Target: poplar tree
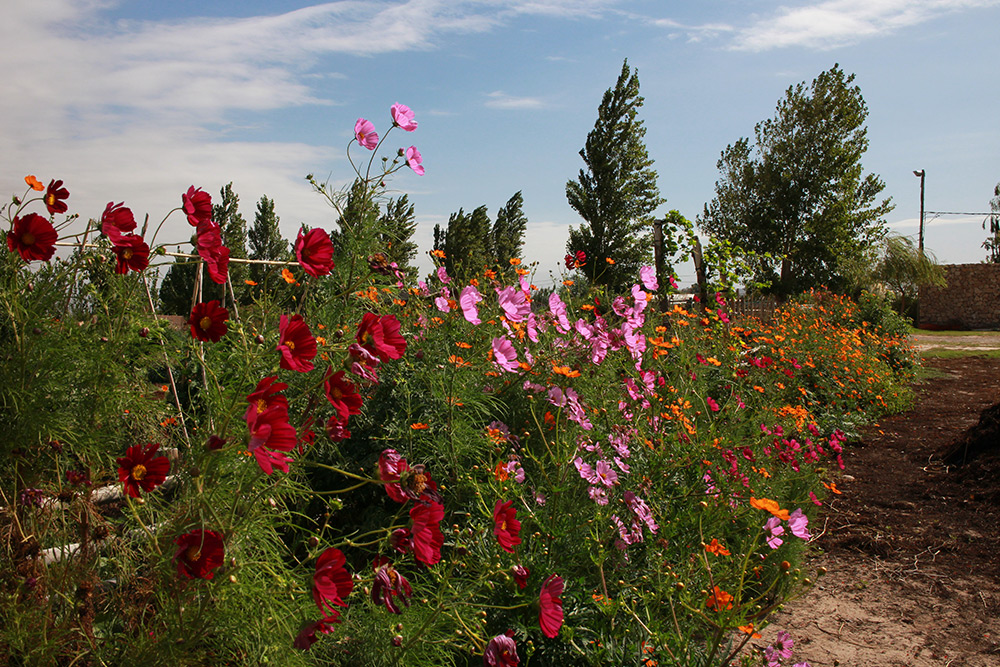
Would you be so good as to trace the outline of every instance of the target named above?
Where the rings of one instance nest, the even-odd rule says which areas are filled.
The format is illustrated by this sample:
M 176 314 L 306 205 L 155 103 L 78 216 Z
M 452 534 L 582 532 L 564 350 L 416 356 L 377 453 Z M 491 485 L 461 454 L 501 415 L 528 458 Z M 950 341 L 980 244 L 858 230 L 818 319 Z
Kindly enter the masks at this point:
M 580 226 L 570 229 L 566 250 L 572 255 L 581 250 L 586 253 L 587 260 L 583 270 L 593 283 L 605 285 L 615 291 L 625 288 L 635 280 L 641 265 L 652 262 L 652 213 L 664 200 L 660 197 L 655 169 L 644 142 L 645 128 L 637 113 L 645 100 L 639 95 L 638 70 L 630 69 L 626 59 L 615 86 L 607 90 L 598 109 L 598 118 L 580 153 L 585 165 L 576 179 L 566 183 L 567 202 L 585 221 Z

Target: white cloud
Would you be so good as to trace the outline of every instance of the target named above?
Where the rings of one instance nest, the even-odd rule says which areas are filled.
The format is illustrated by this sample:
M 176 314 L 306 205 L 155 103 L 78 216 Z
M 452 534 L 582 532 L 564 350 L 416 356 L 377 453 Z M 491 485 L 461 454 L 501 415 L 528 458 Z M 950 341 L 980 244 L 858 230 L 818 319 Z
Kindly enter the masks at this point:
M 546 106 L 544 102 L 539 98 L 510 96 L 502 91 L 495 91 L 486 95 L 488 99 L 484 105 L 491 108 L 506 109 L 537 109 Z
M 950 12 L 997 5 L 999 0 L 825 0 L 801 6 L 781 6 L 775 15 L 760 18 L 749 26 L 738 30 L 730 48 L 737 50 L 758 51 L 794 46 L 816 49 L 831 49 L 855 43 L 864 39 L 892 33 L 898 30 L 932 20 Z

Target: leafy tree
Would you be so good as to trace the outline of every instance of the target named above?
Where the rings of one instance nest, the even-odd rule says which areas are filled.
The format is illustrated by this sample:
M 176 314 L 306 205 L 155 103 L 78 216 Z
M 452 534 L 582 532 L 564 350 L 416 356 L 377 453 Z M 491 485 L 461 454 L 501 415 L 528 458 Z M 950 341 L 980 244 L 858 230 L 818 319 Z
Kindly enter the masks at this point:
M 510 278 L 515 270 L 508 261 L 514 258 L 521 259 L 527 223 L 527 218 L 523 211 L 523 199 L 522 192 L 518 191 L 498 210 L 496 218 L 493 224 L 490 237 L 493 262 Z
M 984 230 L 988 222 L 990 229 L 990 237 L 981 245 L 988 251 L 989 255 L 987 261 L 991 263 L 1000 263 L 1000 182 L 995 186 L 994 193 L 995 197 L 990 202 L 991 210 L 993 213 L 983 224 Z
M 485 268 L 494 264 L 494 254 L 492 249 L 491 224 L 486 205 L 481 205 L 470 213 L 466 213 L 460 208 L 458 212 L 452 213 L 444 231 L 439 225 L 435 225 L 434 234 L 435 249 L 444 251 L 446 257 L 444 265 L 451 276 L 464 280 L 474 276 Z
M 250 259 L 277 261 L 287 260 L 289 254 L 289 244 L 281 235 L 279 227 L 279 218 L 274 211 L 274 201 L 265 195 L 259 200 L 254 221 L 248 232 Z M 251 264 L 248 268 L 249 279 L 256 283 L 252 294 L 259 295 L 268 292 L 268 283 L 275 281 L 278 272 L 274 266 L 258 264 Z
M 643 140 L 645 129 L 637 114 L 644 101 L 640 95 L 637 70 L 630 70 L 626 59 L 615 87 L 605 92 L 598 110 L 598 118 L 580 153 L 585 165 L 577 178 L 566 183 L 566 196 L 570 205 L 586 222 L 570 230 L 567 251 L 572 254 L 582 250 L 587 254 L 587 262 L 583 269 L 593 283 L 619 288 L 634 280 L 639 268 L 650 260 L 652 212 L 663 202 L 656 183 L 657 176 Z
M 385 210 L 379 219 L 379 230 L 377 238 L 384 248 L 384 252 L 389 262 L 395 262 L 400 270 L 405 273 L 411 273 L 415 268 L 410 264 L 417 252 L 417 244 L 411 240 L 416 230 L 415 211 L 414 205 L 409 202 L 408 198 L 405 194 L 396 199 L 390 199 L 386 204 Z
M 247 259 L 246 241 L 247 235 L 247 228 L 246 221 L 239 212 L 239 197 L 233 190 L 231 181 L 220 190 L 220 202 L 213 206 L 213 219 L 220 227 L 223 244 L 230 250 L 230 258 Z M 247 265 L 240 263 L 230 263 L 228 270 L 231 283 L 240 303 L 246 302 L 246 286 L 244 282 L 247 274 Z
M 789 88 L 777 106 L 775 116 L 756 124 L 754 145 L 746 137 L 725 148 L 718 163 L 721 174 L 713 201 L 706 205 L 698 224 L 716 238 L 732 241 L 755 255 L 757 282 L 771 282 L 771 290 L 783 296 L 815 286 L 842 287 L 844 283 L 842 260 L 861 254 L 884 234 L 883 218 L 893 207 L 890 199 L 877 200 L 885 185 L 876 174 L 863 175 L 861 160 L 868 146 L 866 122 L 868 111 L 859 87 L 851 85 L 855 78 L 836 66 L 820 74 L 808 88 L 804 82 Z

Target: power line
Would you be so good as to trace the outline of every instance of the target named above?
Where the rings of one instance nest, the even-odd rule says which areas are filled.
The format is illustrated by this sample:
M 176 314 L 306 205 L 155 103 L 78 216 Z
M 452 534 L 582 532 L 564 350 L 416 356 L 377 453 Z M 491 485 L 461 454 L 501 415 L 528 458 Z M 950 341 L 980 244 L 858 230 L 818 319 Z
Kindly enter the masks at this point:
M 940 215 L 961 215 L 974 216 L 985 215 L 989 216 L 994 215 L 1000 215 L 1000 212 L 995 211 L 982 213 L 983 212 L 948 212 L 926 211 L 927 214 Z

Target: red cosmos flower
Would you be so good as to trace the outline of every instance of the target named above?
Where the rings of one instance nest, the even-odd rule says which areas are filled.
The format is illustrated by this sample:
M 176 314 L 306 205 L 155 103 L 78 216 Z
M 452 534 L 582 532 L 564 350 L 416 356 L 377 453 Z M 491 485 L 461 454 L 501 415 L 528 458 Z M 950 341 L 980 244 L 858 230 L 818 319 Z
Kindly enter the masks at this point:
M 522 524 L 516 518 L 516 510 L 512 507 L 513 501 L 503 502 L 497 499 L 494 510 L 494 527 L 493 531 L 502 549 L 510 553 L 514 553 L 514 547 L 522 542 L 519 533 Z
M 219 306 L 219 300 L 213 300 L 207 303 L 199 303 L 194 306 L 188 321 L 193 338 L 204 341 L 217 342 L 227 333 L 228 329 L 226 322 L 229 318 L 228 310 Z
M 284 409 L 287 416 L 288 400 L 278 392 L 287 389 L 288 385 L 281 382 L 276 382 L 278 376 L 274 375 L 261 380 L 254 391 L 247 396 L 247 402 L 250 404 L 244 416 L 246 422 L 250 427 L 255 422 L 258 415 L 273 407 L 278 406 Z
M 540 607 L 539 614 L 539 624 L 546 637 L 554 638 L 558 635 L 563 623 L 563 613 L 561 596 L 564 588 L 564 583 L 560 576 L 552 574 L 545 580 L 540 594 L 539 603 Z
M 332 547 L 325 550 L 317 559 L 313 579 L 312 592 L 314 600 L 321 612 L 327 615 L 340 614 L 335 606 L 345 607 L 348 605 L 342 600 L 350 594 L 353 589 L 353 580 L 345 567 L 346 559 L 340 550 Z
M 520 565 L 516 565 L 512 567 L 512 573 L 517 584 L 522 591 L 526 587 L 529 575 L 529 570 Z
M 332 375 L 332 367 L 328 369 L 324 386 L 327 399 L 339 413 L 341 423 L 346 423 L 350 415 L 358 415 L 363 402 L 362 396 L 357 393 L 353 384 L 345 378 L 346 373 L 342 370 Z
M 444 506 L 436 501 L 418 501 L 410 511 L 410 516 L 413 521 L 411 529 L 413 550 L 416 558 L 427 565 L 432 565 L 440 561 L 443 542 L 443 535 L 440 529 L 440 522 L 444 517 Z
M 101 225 L 102 233 L 111 241 L 113 245 L 117 245 L 123 233 L 129 233 L 136 229 L 136 223 L 132 212 L 129 208 L 124 207 L 124 203 L 114 204 L 114 202 L 109 202 L 106 207 L 101 219 Z
M 325 425 L 326 432 L 331 441 L 336 442 L 340 442 L 351 437 L 351 433 L 346 427 L 346 421 L 341 421 L 339 413 L 331 416 Z
M 255 417 L 250 425 L 250 432 L 251 438 L 247 448 L 253 454 L 259 466 L 265 474 L 271 475 L 275 466 L 284 472 L 288 472 L 288 462 L 294 460 L 280 452 L 290 452 L 296 445 L 298 440 L 296 429 L 289 424 L 286 406 L 276 405 Z
M 408 499 L 440 502 L 441 498 L 437 491 L 436 483 L 422 465 L 416 465 L 411 468 L 405 459 L 392 449 L 386 449 L 379 457 L 379 469 L 380 479 L 386 483 L 385 487 L 388 494 L 395 501 L 405 503 Z
M 401 358 L 405 352 L 407 344 L 406 340 L 400 335 L 400 323 L 394 315 L 381 317 L 369 312 L 364 315 L 357 331 L 356 338 L 361 346 L 383 361 Z
M 333 245 L 328 233 L 320 228 L 313 228 L 304 234 L 304 228 L 300 228 L 295 245 L 295 254 L 300 265 L 307 274 L 317 277 L 329 274 L 334 265 L 333 258 Z
M 196 227 L 202 222 L 206 222 L 211 220 L 212 212 L 212 206 L 211 195 L 201 190 L 201 188 L 195 189 L 193 184 L 186 193 L 182 195 L 182 208 L 190 225 Z
M 215 576 L 213 570 L 221 565 L 224 559 L 223 535 L 211 530 L 196 529 L 178 537 L 174 541 L 178 548 L 173 558 L 177 565 L 178 576 L 190 579 L 211 579 Z
M 198 224 L 196 232 L 198 254 L 205 262 L 210 278 L 219 285 L 226 282 L 230 252 L 228 248 L 223 245 L 221 235 L 221 228 L 209 219 Z
M 6 237 L 8 249 L 12 252 L 17 251 L 24 260 L 28 262 L 36 260 L 48 261 L 54 253 L 57 234 L 53 226 L 46 218 L 34 213 L 29 213 L 22 217 L 14 217 L 13 222 L 13 227 Z
M 53 179 L 48 186 L 46 193 L 43 199 L 47 209 L 50 214 L 62 213 L 66 212 L 68 208 L 63 200 L 67 199 L 70 194 L 67 189 L 63 187 L 63 181 Z
M 276 349 L 281 353 L 280 368 L 301 372 L 307 372 L 313 369 L 314 365 L 310 360 L 316 356 L 317 350 L 317 344 L 301 315 L 296 314 L 290 318 L 284 314 L 280 316 L 279 331 L 279 343 Z
M 125 275 L 130 269 L 136 272 L 140 272 L 149 266 L 149 247 L 140 235 L 132 234 L 120 235 L 114 245 L 113 249 L 117 256 L 116 273 Z
M 516 644 L 513 638 L 513 630 L 508 630 L 507 633 L 493 637 L 488 643 L 484 652 L 483 659 L 484 667 L 517 667 L 519 664 L 519 657 L 516 650 Z
M 139 488 L 148 493 L 164 482 L 169 472 L 170 467 L 168 459 L 164 456 L 156 454 L 159 447 L 159 443 L 151 443 L 144 448 L 139 445 L 132 445 L 127 449 L 124 457 L 117 457 L 119 481 L 124 482 L 124 491 L 130 496 L 136 498 L 140 497 Z
M 388 560 L 382 557 L 377 557 L 373 563 L 376 572 L 371 594 L 372 600 L 375 604 L 384 604 L 390 613 L 401 614 L 401 610 L 394 601 L 393 597 L 398 597 L 407 608 L 412 594 L 412 588 L 408 581 L 398 572 Z
M 308 622 L 303 625 L 293 643 L 293 647 L 302 650 L 309 650 L 313 644 L 317 641 L 316 633 L 328 634 L 333 631 L 332 623 L 340 623 L 339 615 L 339 611 L 334 610 L 334 613 L 319 620 Z

